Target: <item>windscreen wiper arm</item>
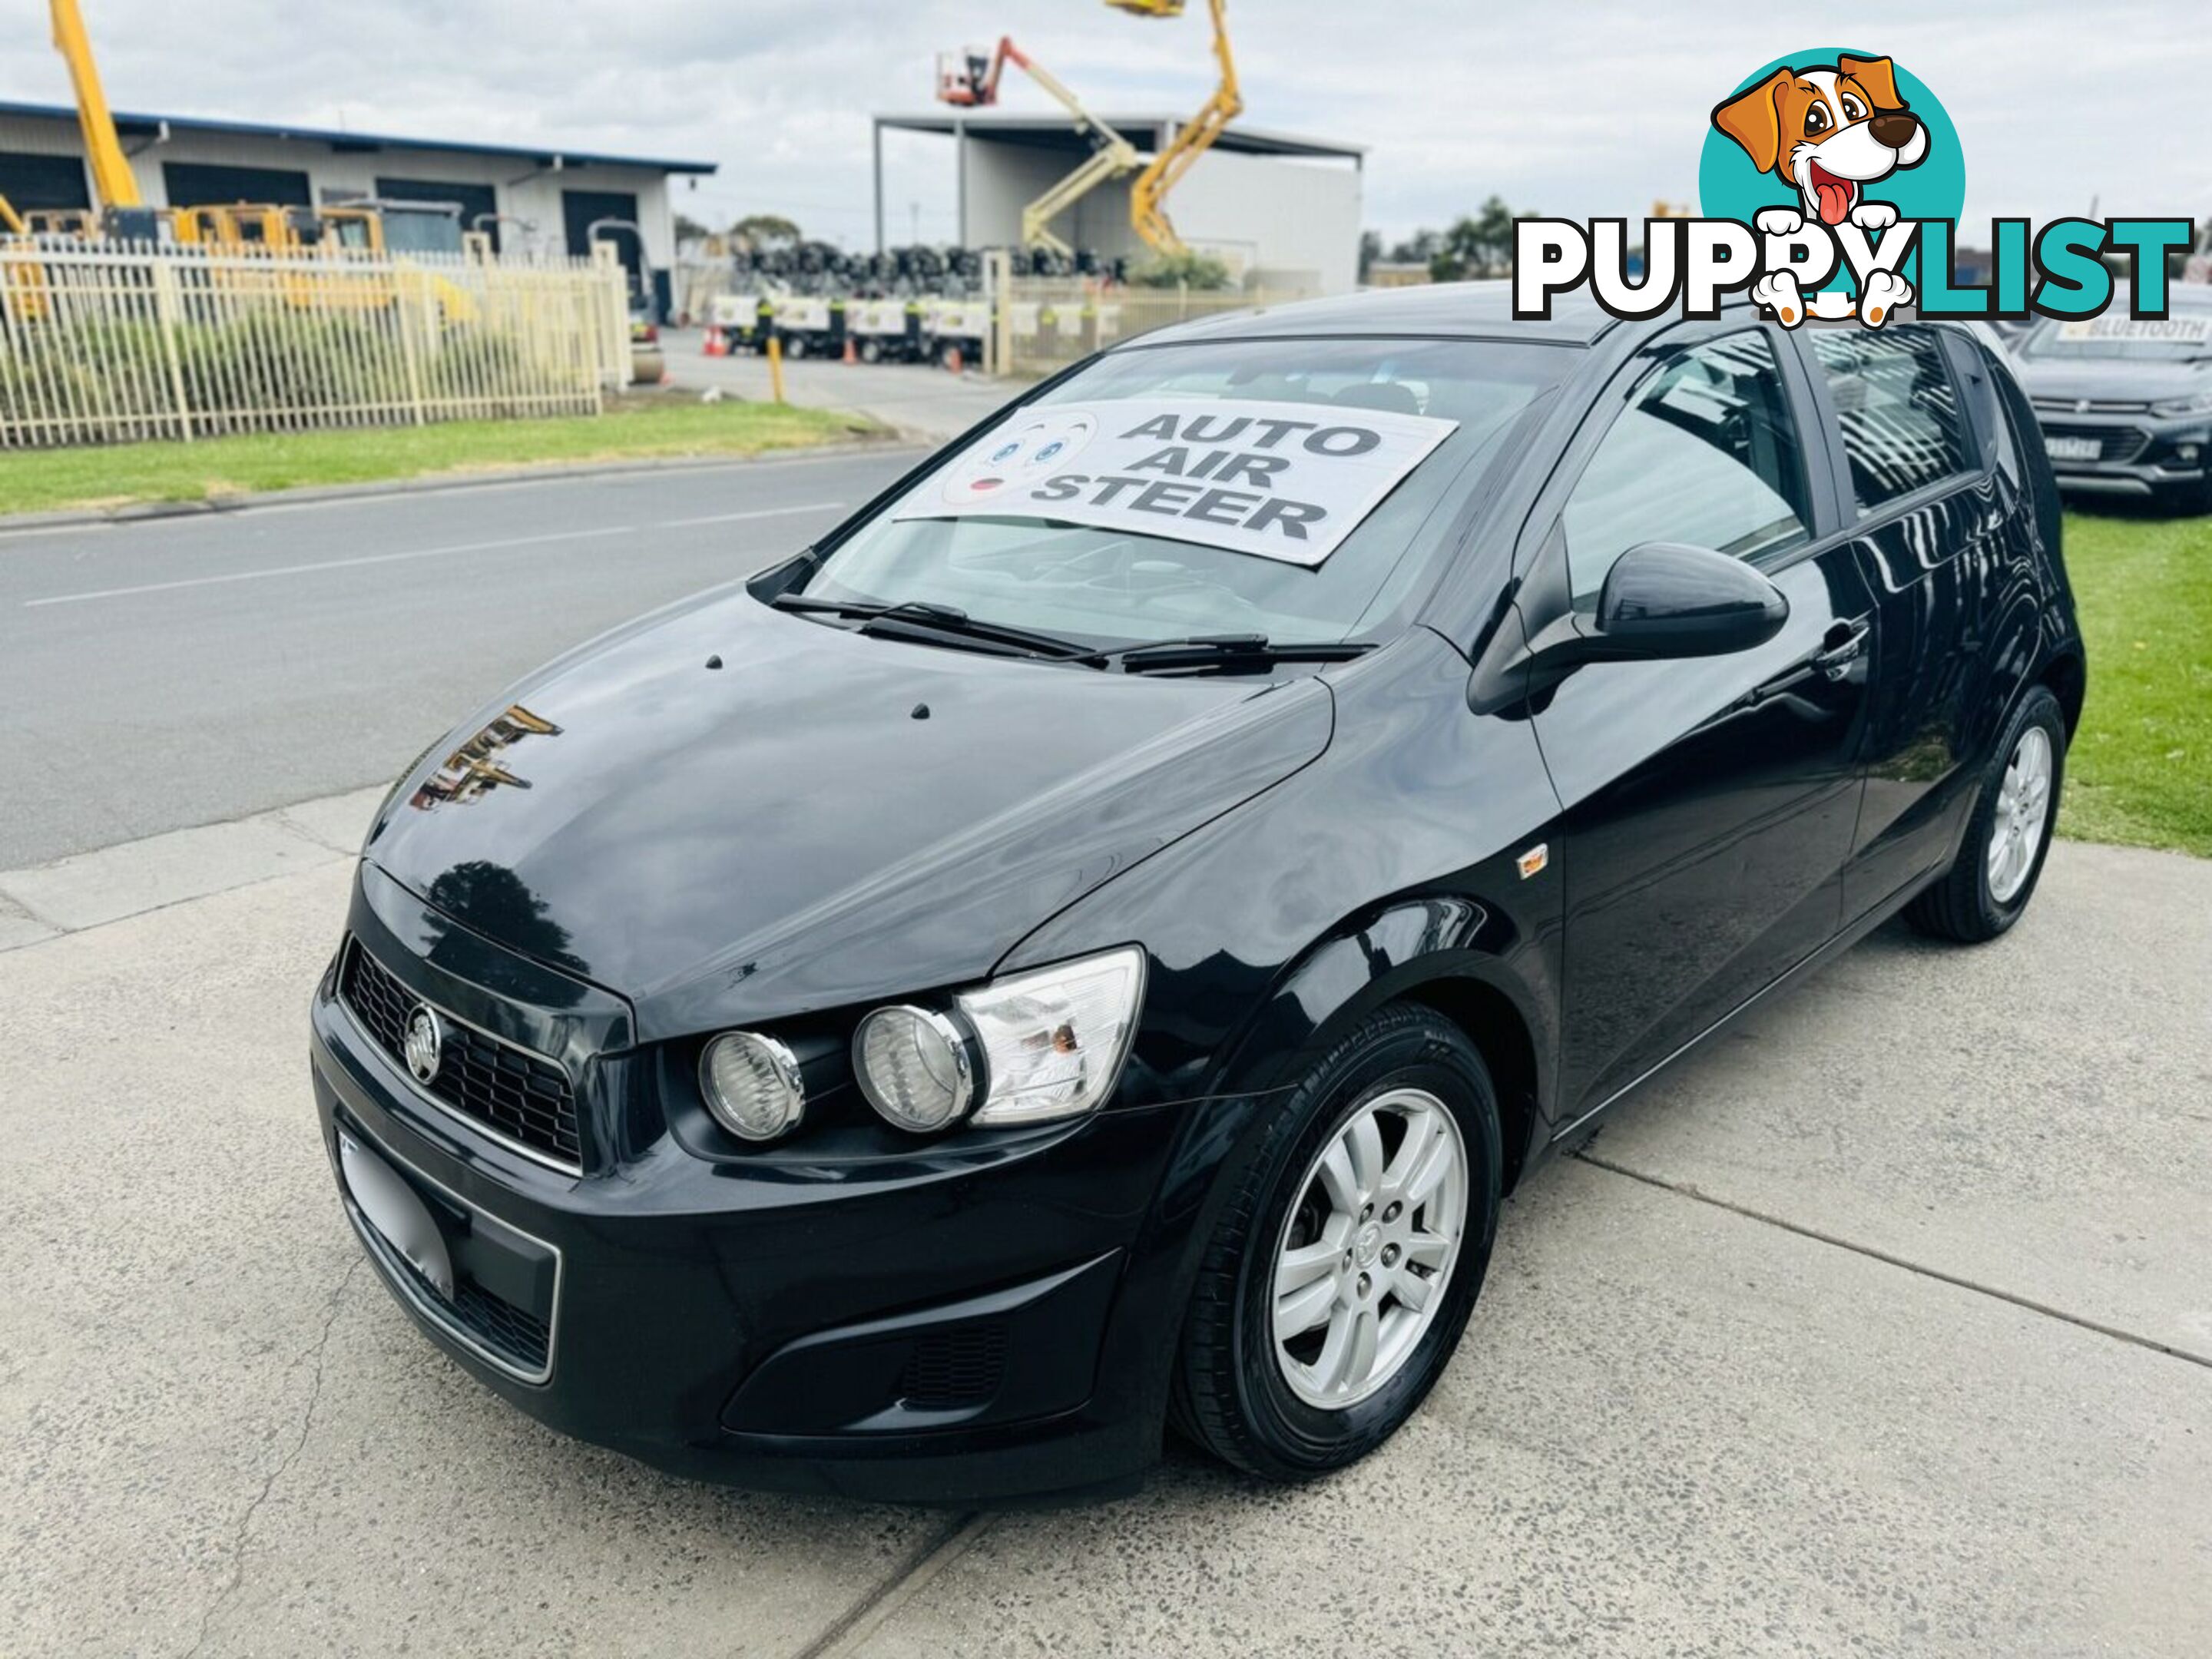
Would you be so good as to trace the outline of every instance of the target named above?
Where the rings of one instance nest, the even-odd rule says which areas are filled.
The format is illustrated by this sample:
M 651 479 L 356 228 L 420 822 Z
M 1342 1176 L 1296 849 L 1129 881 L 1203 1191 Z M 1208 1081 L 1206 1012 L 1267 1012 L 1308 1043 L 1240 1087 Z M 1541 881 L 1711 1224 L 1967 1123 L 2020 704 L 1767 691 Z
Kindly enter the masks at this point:
M 925 601 L 907 601 L 893 604 L 829 599 L 798 592 L 785 592 L 769 602 L 776 608 L 799 612 L 817 611 L 863 619 L 859 632 L 911 640 L 971 642 L 998 647 L 1010 654 L 1021 654 L 1063 660 L 1085 660 L 1097 654 L 1091 648 L 1060 636 L 975 620 L 958 608 Z
M 1375 648 L 1374 641 L 1273 642 L 1262 634 L 1220 634 L 1145 642 L 1093 654 L 1092 659 L 1103 666 L 1118 665 L 1124 672 L 1164 672 L 1202 668 L 1235 669 L 1289 662 L 1330 663 L 1352 659 Z

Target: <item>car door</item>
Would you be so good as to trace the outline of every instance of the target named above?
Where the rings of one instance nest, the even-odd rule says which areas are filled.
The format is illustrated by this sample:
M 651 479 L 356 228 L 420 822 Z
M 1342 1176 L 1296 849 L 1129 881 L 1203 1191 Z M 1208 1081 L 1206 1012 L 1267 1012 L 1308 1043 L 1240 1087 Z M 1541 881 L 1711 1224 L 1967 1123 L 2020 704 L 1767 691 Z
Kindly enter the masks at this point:
M 1839 505 L 1880 615 L 1869 684 L 1865 793 L 1845 881 L 1845 920 L 1856 920 L 1948 860 L 1963 816 L 1971 807 L 1984 749 L 1995 739 L 1988 690 L 1999 641 L 2018 643 L 2024 629 L 2030 656 L 2035 635 L 2033 598 L 2012 575 L 2033 552 L 2019 539 L 2029 529 L 2014 488 L 1981 462 L 1965 410 L 1960 375 L 1936 326 L 1903 324 L 1882 330 L 1813 331 L 1806 343 L 1814 393 L 1837 439 Z M 2008 588 L 2024 608 L 2008 626 L 2002 615 Z M 2015 678 L 2027 665 L 2021 659 L 2003 668 Z
M 1533 714 L 1535 732 L 1563 808 L 1559 835 L 1565 896 L 1559 1097 L 1569 1121 L 1593 1109 L 1826 943 L 1841 921 L 1841 871 L 1851 846 L 1860 795 L 1859 744 L 1874 611 L 1856 551 L 1837 526 L 1826 446 L 1819 440 L 1804 368 L 1785 335 L 1747 319 L 1671 330 L 1638 354 L 1600 399 L 1595 441 L 1585 428 L 1530 521 L 1536 548 L 1519 601 L 1532 634 L 1559 605 L 1593 609 L 1606 573 L 1622 551 L 1645 542 L 1684 542 L 1742 556 L 1776 582 L 1790 606 L 1784 628 L 1767 645 L 1734 655 L 1675 660 L 1591 663 L 1565 678 Z

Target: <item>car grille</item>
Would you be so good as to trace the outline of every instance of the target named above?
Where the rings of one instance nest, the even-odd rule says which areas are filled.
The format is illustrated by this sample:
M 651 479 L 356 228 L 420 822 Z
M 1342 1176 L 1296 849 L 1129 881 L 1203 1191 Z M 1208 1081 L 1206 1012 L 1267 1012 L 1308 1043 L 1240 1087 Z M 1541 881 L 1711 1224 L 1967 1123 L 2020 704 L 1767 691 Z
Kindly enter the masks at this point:
M 422 1088 L 446 1105 L 514 1145 L 572 1173 L 581 1173 L 581 1153 L 575 1099 L 567 1073 L 552 1060 L 502 1042 L 446 1016 L 442 1021 L 442 1054 L 437 1074 Z M 348 941 L 338 987 L 344 1002 L 372 1039 L 404 1068 L 405 1023 L 421 1002 L 354 939 Z
M 2134 461 L 2148 444 L 2148 434 L 2136 428 L 2077 426 L 2045 422 L 2042 428 L 2045 439 L 2082 439 L 2095 441 L 2100 446 L 2097 459 L 2100 463 L 2125 464 Z
M 387 1244 L 371 1224 L 362 1220 L 356 1228 L 387 1273 L 412 1290 L 416 1304 L 429 1316 L 526 1380 L 540 1380 L 548 1373 L 551 1333 L 547 1322 L 490 1291 L 465 1276 L 457 1279 L 453 1297 L 448 1300 L 427 1278 Z
M 2061 415 L 2093 413 L 2104 414 L 2127 414 L 2146 412 L 2149 407 L 2148 402 L 2142 400 L 2079 399 L 2059 398 L 2039 398 L 2031 400 L 2037 413 Z

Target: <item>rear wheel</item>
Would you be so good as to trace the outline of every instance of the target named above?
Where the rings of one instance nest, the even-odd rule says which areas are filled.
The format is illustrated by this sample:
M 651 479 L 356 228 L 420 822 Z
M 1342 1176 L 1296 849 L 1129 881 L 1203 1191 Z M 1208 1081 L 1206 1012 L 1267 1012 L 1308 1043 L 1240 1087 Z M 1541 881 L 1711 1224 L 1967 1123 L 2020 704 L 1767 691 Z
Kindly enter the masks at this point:
M 1494 1236 L 1502 1176 L 1502 1146 L 1494 1093 L 1479 1054 L 1459 1029 L 1427 1008 L 1401 1005 L 1380 1011 L 1322 1058 L 1279 1107 L 1226 1205 L 1205 1256 L 1183 1334 L 1174 1401 L 1176 1425 L 1200 1444 L 1244 1472 L 1283 1482 L 1313 1477 L 1352 1462 L 1386 1440 L 1415 1410 L 1448 1363 L 1479 1291 Z
M 2022 914 L 2033 894 L 2054 829 L 2063 772 L 2066 732 L 2063 712 L 2053 691 L 2039 685 L 2028 695 L 2008 726 L 1995 770 L 1984 782 L 1957 859 L 1946 874 L 1914 899 L 1905 913 L 1909 922 L 1923 933 L 1962 942 L 1984 942 L 2006 932 Z

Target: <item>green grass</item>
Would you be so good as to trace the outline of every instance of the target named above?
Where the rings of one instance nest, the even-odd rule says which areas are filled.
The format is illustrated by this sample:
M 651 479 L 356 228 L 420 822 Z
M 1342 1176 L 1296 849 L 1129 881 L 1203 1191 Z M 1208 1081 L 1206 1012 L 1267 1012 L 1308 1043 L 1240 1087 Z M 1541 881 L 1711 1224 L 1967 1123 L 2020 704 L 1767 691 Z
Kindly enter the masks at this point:
M 708 405 L 690 398 L 647 395 L 621 399 L 599 416 L 474 422 L 84 447 L 0 454 L 0 514 L 155 501 L 191 501 L 302 486 L 344 484 L 517 466 L 647 458 L 738 455 L 830 442 L 877 429 L 859 416 L 734 399 Z
M 2176 849 L 2212 857 L 2212 517 L 2160 520 L 2069 514 L 2063 546 L 2088 653 L 2088 687 L 2083 718 L 2070 751 L 2060 830 L 2073 838 Z

